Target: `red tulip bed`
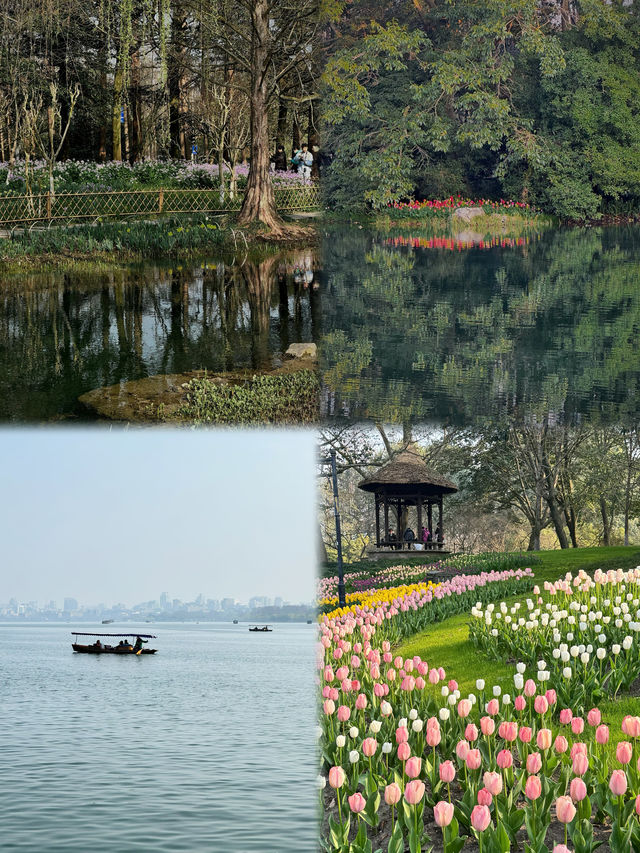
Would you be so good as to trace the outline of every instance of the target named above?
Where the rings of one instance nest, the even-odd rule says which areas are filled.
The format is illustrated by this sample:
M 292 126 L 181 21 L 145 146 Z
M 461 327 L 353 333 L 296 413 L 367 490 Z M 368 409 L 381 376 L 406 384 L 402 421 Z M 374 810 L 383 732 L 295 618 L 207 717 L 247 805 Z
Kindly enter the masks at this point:
M 322 699 L 320 718 L 321 770 L 319 778 L 323 808 L 321 849 L 346 853 L 412 853 L 473 851 L 501 853 L 512 850 L 527 853 L 591 853 L 595 848 L 613 853 L 629 853 L 640 849 L 640 717 L 625 716 L 621 732 L 609 731 L 597 706 L 578 712 L 554 687 L 556 675 L 538 663 L 518 663 L 512 696 L 477 680 L 475 695 L 461 696 L 456 681 L 433 661 L 394 656 L 391 641 L 405 632 L 393 623 L 411 618 L 420 605 L 413 596 L 409 601 L 397 600 L 321 622 L 318 662 Z M 608 742 L 620 739 L 614 752 Z
M 395 217 L 404 217 L 414 219 L 419 218 L 431 219 L 448 218 L 452 211 L 462 207 L 476 208 L 481 207 L 485 215 L 497 214 L 510 215 L 516 214 L 527 217 L 536 217 L 537 211 L 528 204 L 508 199 L 493 200 L 482 198 L 476 199 L 466 198 L 460 195 L 440 199 L 412 200 L 404 202 L 398 202 L 390 203 L 387 208 L 388 212 Z

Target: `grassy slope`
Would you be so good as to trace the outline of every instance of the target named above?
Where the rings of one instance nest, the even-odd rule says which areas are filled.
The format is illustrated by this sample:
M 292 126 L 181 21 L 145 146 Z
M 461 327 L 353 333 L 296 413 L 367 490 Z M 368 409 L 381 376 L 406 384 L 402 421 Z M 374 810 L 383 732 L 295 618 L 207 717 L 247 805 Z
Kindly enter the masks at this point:
M 484 678 L 488 688 L 498 683 L 505 692 L 513 694 L 513 682 L 514 666 L 490 660 L 475 648 L 468 638 L 468 617 L 463 615 L 454 617 L 432 626 L 403 643 L 397 652 L 405 657 L 418 655 L 433 665 L 444 667 L 449 677 L 457 680 L 463 696 L 471 692 L 476 692 L 475 683 L 477 678 Z M 541 586 L 544 581 L 555 581 L 569 570 L 574 574 L 581 569 L 591 573 L 598 568 L 608 569 L 617 568 L 630 569 L 640 564 L 640 547 L 590 548 L 560 551 L 545 551 L 536 553 L 542 562 L 534 564 L 535 582 Z M 624 697 L 600 705 L 604 720 L 612 729 L 612 741 L 625 739 L 620 730 L 621 719 L 627 714 L 640 714 L 640 700 L 636 697 Z

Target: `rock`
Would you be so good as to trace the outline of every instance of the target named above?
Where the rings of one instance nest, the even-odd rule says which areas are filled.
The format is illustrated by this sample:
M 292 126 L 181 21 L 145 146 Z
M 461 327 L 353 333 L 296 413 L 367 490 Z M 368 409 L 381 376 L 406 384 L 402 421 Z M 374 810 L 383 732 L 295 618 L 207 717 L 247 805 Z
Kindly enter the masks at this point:
M 295 343 L 290 345 L 285 354 L 285 358 L 289 358 L 293 359 L 304 358 L 315 360 L 317 357 L 317 348 L 315 343 Z
M 476 216 L 481 216 L 485 213 L 481 207 L 459 207 L 454 211 L 453 216 L 466 222 L 471 222 Z

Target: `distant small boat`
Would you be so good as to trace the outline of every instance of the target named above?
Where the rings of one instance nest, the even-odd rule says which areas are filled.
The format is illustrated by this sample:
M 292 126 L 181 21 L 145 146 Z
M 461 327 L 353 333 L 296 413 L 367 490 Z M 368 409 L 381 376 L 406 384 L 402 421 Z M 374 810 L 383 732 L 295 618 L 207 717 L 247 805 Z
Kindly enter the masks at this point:
M 306 624 L 312 624 L 312 620 L 310 619 L 308 619 Z
M 272 628 L 268 625 L 263 625 L 265 626 L 253 626 L 249 628 L 250 633 L 251 632 L 271 632 Z
M 156 635 L 149 635 L 139 634 L 135 632 L 127 634 L 107 634 L 93 633 L 71 632 L 74 637 L 94 637 L 98 638 L 93 644 L 84 644 L 73 642 L 72 647 L 74 652 L 93 654 L 139 655 L 143 655 L 155 654 L 157 650 L 140 647 L 136 649 L 136 644 L 132 643 L 130 638 L 140 638 L 140 640 L 147 640 L 152 638 L 156 638 Z M 119 645 L 103 644 L 99 637 L 118 637 L 128 642 Z
M 238 624 L 238 620 L 236 619 L 234 619 L 233 622 L 233 624 Z
M 111 624 L 115 621 L 112 619 L 104 619 L 103 621 L 102 619 L 102 624 Z

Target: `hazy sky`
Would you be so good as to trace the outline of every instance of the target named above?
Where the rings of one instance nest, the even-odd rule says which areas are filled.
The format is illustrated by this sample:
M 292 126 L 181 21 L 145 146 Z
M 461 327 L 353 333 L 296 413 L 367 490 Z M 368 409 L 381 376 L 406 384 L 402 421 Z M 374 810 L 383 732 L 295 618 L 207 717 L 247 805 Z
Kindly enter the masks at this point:
M 315 559 L 315 434 L 307 430 L 246 430 L 220 431 L 28 429 L 0 430 L 0 602 L 54 599 L 60 607 L 65 596 L 77 598 L 80 604 L 126 604 L 155 599 L 165 590 L 171 598 L 191 600 L 201 592 L 212 599 L 233 596 L 244 602 L 252 595 L 280 596 L 291 601 L 311 601 L 314 593 Z

